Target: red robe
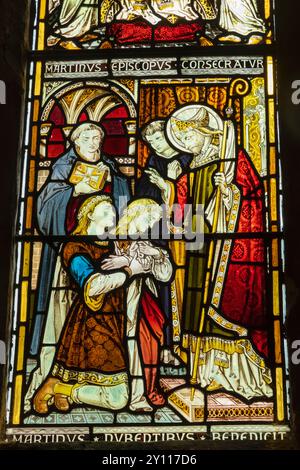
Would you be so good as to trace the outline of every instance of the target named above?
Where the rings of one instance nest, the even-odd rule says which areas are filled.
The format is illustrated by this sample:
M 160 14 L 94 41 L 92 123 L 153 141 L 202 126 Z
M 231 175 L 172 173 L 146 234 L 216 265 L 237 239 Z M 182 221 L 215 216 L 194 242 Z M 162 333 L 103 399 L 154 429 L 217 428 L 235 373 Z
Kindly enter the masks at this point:
M 220 307 L 222 315 L 232 321 L 247 328 L 251 339 L 259 352 L 266 356 L 268 355 L 267 338 L 268 319 L 266 301 L 266 248 L 264 239 L 255 237 L 255 232 L 265 232 L 265 212 L 264 189 L 263 183 L 244 151 L 240 149 L 238 156 L 235 183 L 239 188 L 241 193 L 241 204 L 236 231 L 254 235 L 247 239 L 236 239 L 233 244 L 229 262 L 229 266 L 223 289 L 223 295 Z
M 139 326 L 139 338 L 142 356 L 147 395 L 153 405 L 162 405 L 166 402 L 159 390 L 159 385 L 158 381 L 160 357 L 159 358 L 160 347 L 164 341 L 163 329 L 165 321 L 163 313 L 158 305 L 157 300 L 146 290 L 142 293 L 141 302 L 141 316 Z
M 203 22 L 201 20 L 190 22 L 179 23 L 174 25 L 168 24 L 161 24 L 154 26 L 143 20 L 132 21 L 134 22 L 122 21 L 116 22 L 109 26 L 107 34 L 109 37 L 113 37 L 118 45 L 140 44 L 142 43 L 161 42 L 165 43 L 170 42 L 193 42 L 204 30 Z

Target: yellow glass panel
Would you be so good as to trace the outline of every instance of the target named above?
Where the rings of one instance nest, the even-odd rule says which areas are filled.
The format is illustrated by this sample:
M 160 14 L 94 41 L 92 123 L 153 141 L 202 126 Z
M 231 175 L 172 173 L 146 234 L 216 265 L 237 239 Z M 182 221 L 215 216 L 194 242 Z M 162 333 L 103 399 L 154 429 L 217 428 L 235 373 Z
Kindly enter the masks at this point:
M 33 161 L 30 162 L 29 177 L 28 190 L 29 192 L 33 192 L 35 188 L 35 162 Z
M 275 360 L 277 364 L 281 364 L 282 362 L 281 340 L 281 330 L 280 321 L 278 320 L 277 319 L 274 323 L 274 329 L 275 349 Z
M 266 180 L 263 181 L 264 187 L 264 189 L 267 194 L 268 192 L 268 181 Z
M 279 299 L 280 301 L 279 294 L 279 275 L 278 271 L 273 271 L 273 312 L 274 316 L 279 316 L 280 314 L 280 308 Z
M 273 59 L 272 57 L 268 57 L 267 60 L 267 78 L 268 76 L 267 84 L 268 94 L 270 95 L 274 95 L 274 68 Z
M 37 126 L 33 126 L 32 131 L 32 135 L 31 152 L 32 156 L 36 156 L 37 152 Z
M 36 65 L 35 81 L 35 85 L 34 92 L 35 96 L 39 96 L 41 92 L 41 74 L 42 66 L 41 62 L 37 62 Z
M 269 102 L 269 139 L 270 143 L 275 143 L 275 104 L 273 99 L 270 99 Z
M 183 269 L 177 269 L 176 272 L 175 277 L 176 295 L 177 299 L 178 311 L 179 318 L 181 318 L 182 312 L 182 307 L 184 294 L 185 276 L 185 270 Z
M 193 193 L 194 177 L 194 173 L 190 173 L 190 195 L 191 197 Z
M 270 173 L 271 175 L 275 175 L 277 171 L 276 158 L 276 151 L 275 147 L 271 147 L 270 150 Z
M 270 18 L 271 13 L 271 9 L 270 0 L 265 0 L 265 18 L 268 19 Z
M 272 264 L 273 268 L 278 267 L 279 263 L 279 253 L 278 240 L 273 240 L 272 243 Z
M 171 241 L 169 244 L 170 249 L 172 253 L 174 262 L 179 266 L 183 266 L 185 265 L 186 257 L 185 242 L 181 241 Z
M 45 29 L 45 25 L 44 23 L 40 23 L 39 27 L 38 38 L 38 50 L 43 50 L 44 48 Z
M 30 229 L 32 225 L 32 219 L 33 203 L 33 199 L 32 197 L 28 197 L 27 204 L 26 225 L 26 229 Z
M 21 371 L 23 369 L 24 359 L 25 338 L 26 332 L 26 328 L 23 326 L 21 326 L 19 330 L 18 345 L 18 350 L 17 367 L 17 371 Z
M 30 243 L 25 243 L 24 248 L 24 252 L 23 269 L 23 277 L 28 277 L 29 275 L 30 257 Z
M 277 225 L 273 224 L 272 227 L 272 232 L 278 232 L 278 228 Z
M 33 121 L 37 121 L 39 117 L 39 101 L 37 100 L 34 101 L 33 116 Z
M 270 182 L 270 196 L 271 214 L 271 218 L 272 222 L 276 222 L 278 218 L 277 213 L 277 183 L 275 179 L 273 177 Z
M 29 286 L 29 282 L 28 281 L 24 281 L 22 282 L 21 293 L 21 308 L 20 321 L 22 322 L 26 322 L 27 318 L 27 311 Z
M 20 424 L 20 414 L 21 408 L 22 388 L 22 376 L 18 375 L 15 380 L 14 398 L 13 417 L 12 421 L 14 425 Z
M 252 162 L 253 162 L 258 173 L 262 174 L 262 151 L 261 147 L 262 141 L 262 132 L 259 124 L 261 117 L 260 107 L 262 98 L 261 95 L 262 90 L 265 89 L 265 80 L 260 77 L 251 80 L 251 92 L 243 98 L 244 119 L 243 125 L 243 129 L 245 145 L 249 152 Z
M 283 421 L 284 419 L 284 406 L 283 385 L 283 378 L 282 369 L 280 368 L 276 368 L 276 387 L 277 407 L 277 417 L 278 421 Z
M 47 0 L 40 0 L 40 20 L 44 20 L 46 15 L 46 8 Z

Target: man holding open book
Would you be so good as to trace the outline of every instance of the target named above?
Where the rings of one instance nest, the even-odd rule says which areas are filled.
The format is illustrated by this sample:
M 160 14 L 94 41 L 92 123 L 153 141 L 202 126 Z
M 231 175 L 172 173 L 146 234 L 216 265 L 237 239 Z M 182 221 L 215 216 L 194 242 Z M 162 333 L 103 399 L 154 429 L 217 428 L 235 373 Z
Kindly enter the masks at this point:
M 86 198 L 92 195 L 106 194 L 111 196 L 115 207 L 120 212 L 122 208 L 120 206 L 130 199 L 130 193 L 128 183 L 125 177 L 119 173 L 117 166 L 112 160 L 101 154 L 101 150 L 105 135 L 103 129 L 97 124 L 88 122 L 78 125 L 73 131 L 71 135 L 72 146 L 53 164 L 51 174 L 42 188 L 37 201 L 37 221 L 40 232 L 46 236 L 64 236 L 70 234 L 75 227 L 78 210 Z M 42 256 L 41 273 L 41 280 L 38 295 L 34 328 L 31 349 L 32 356 L 38 355 L 44 324 L 44 320 L 47 313 L 51 288 L 53 281 L 59 243 L 54 241 L 50 244 L 45 244 Z

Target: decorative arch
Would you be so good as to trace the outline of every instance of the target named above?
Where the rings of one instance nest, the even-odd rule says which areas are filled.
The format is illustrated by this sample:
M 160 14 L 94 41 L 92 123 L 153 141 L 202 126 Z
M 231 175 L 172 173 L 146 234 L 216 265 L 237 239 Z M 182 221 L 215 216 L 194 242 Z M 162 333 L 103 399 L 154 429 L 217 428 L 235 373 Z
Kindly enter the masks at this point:
M 48 96 L 41 113 L 40 142 L 40 157 L 57 158 L 69 144 L 68 138 L 74 126 L 79 123 L 87 120 L 104 124 L 107 136 L 104 143 L 104 149 L 110 155 L 116 151 L 117 156 L 123 157 L 127 153 L 134 154 L 135 144 L 132 137 L 127 137 L 128 126 L 136 126 L 136 118 L 137 114 L 133 94 L 125 85 L 116 83 L 89 81 L 81 81 L 77 83 L 70 83 L 62 88 L 53 87 Z M 106 116 L 110 118 L 106 121 Z

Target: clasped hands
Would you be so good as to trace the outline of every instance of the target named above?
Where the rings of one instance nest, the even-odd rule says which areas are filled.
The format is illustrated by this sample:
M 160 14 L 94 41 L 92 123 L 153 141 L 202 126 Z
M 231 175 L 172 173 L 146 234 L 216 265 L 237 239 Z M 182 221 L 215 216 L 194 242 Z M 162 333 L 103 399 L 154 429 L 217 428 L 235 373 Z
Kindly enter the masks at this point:
M 153 257 L 159 257 L 160 253 L 159 249 L 151 246 L 145 242 L 142 241 L 138 243 L 138 249 L 134 252 L 133 256 L 119 255 L 111 255 L 102 262 L 101 266 L 102 270 L 106 271 L 111 270 L 116 270 L 125 268 L 129 268 L 132 276 L 134 275 L 146 273 L 151 271 Z

